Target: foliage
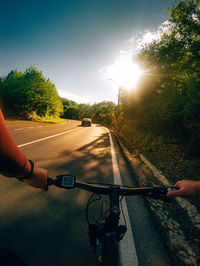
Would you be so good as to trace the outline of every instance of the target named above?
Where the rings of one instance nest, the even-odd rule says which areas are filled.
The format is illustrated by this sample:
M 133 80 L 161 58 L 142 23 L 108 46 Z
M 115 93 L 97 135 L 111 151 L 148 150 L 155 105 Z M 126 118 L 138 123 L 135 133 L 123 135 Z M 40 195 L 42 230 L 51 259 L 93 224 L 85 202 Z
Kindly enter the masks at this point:
M 138 55 L 137 60 L 146 71 L 143 78 L 135 92 L 132 92 L 127 96 L 125 92 L 121 102 L 124 120 L 128 121 L 130 127 L 133 131 L 148 132 L 153 135 L 162 136 L 162 141 L 172 141 L 188 143 L 191 151 L 195 149 L 195 156 L 200 156 L 200 145 L 198 145 L 200 137 L 200 41 L 200 1 L 190 0 L 189 1 L 181 0 L 176 3 L 174 7 L 167 10 L 170 16 L 168 29 L 164 31 L 160 39 L 145 45 Z M 120 124 L 123 131 L 126 127 L 124 122 Z
M 0 97 L 4 108 L 32 119 L 37 119 L 42 116 L 50 117 L 62 115 L 63 118 L 76 119 L 80 120 L 85 117 L 91 118 L 93 122 L 100 123 L 105 126 L 119 129 L 121 133 L 131 140 L 137 142 L 136 138 L 139 136 L 140 141 L 136 144 L 142 143 L 143 147 L 152 150 L 156 143 L 162 144 L 169 143 L 187 143 L 191 155 L 200 157 L 200 41 L 200 0 L 178 0 L 173 7 L 167 10 L 169 14 L 170 18 L 169 22 L 160 39 L 154 41 L 145 45 L 138 54 L 136 59 L 145 71 L 137 90 L 129 92 L 121 88 L 120 105 L 117 107 L 114 103 L 105 101 L 91 105 L 89 104 L 78 104 L 67 99 L 61 99 L 58 95 L 55 86 L 38 71 L 35 66 L 31 66 L 23 73 L 16 70 L 11 72 L 5 77 L 0 77 Z
M 59 97 L 55 85 L 45 78 L 42 73 L 32 64 L 24 73 L 13 69 L 6 77 L 0 77 L 0 91 L 1 107 L 5 114 L 13 115 L 15 116 L 32 120 L 53 121 L 55 117 L 61 117 L 71 119 L 81 120 L 85 117 L 90 117 L 95 122 L 100 123 L 106 126 L 112 126 L 115 120 L 116 105 L 111 102 L 104 102 L 91 105 L 87 104 L 78 104 L 71 100 Z
M 91 118 L 93 122 L 98 123 L 102 123 L 100 124 L 110 127 L 114 126 L 115 120 L 116 106 L 113 102 L 109 102 L 105 101 L 98 103 L 94 103 L 93 105 L 87 104 L 78 104 L 74 102 L 70 101 L 66 99 L 62 99 L 64 107 L 64 112 L 63 117 L 66 118 L 81 120 L 85 117 L 87 117 Z
M 116 105 L 112 102 L 106 101 L 108 102 L 104 101 L 103 102 L 95 104 L 92 105 L 93 120 L 97 123 L 100 123 L 106 126 L 112 127 L 113 125 L 114 127 L 115 119 L 116 109 Z
M 37 119 L 40 117 L 59 117 L 63 111 L 63 107 L 62 102 L 57 92 L 55 85 L 51 83 L 49 79 L 45 79 L 42 73 L 33 65 L 32 65 L 23 73 L 16 70 L 12 71 L 5 77 L 1 77 L 0 82 L 0 96 L 3 108 L 5 112 L 11 112 L 21 117 L 32 119 Z

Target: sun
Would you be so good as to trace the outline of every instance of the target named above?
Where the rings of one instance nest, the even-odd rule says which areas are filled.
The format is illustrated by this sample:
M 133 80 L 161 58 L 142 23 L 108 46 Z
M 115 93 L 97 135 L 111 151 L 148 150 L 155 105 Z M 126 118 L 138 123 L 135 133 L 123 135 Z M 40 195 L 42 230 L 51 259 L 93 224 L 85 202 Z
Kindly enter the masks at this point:
M 127 89 L 136 89 L 136 87 L 143 73 L 142 69 L 135 63 L 132 60 L 132 56 L 125 54 L 121 54 L 115 61 L 114 63 L 107 68 L 108 76 L 109 74 L 109 79 L 114 81 L 118 86 L 121 86 Z

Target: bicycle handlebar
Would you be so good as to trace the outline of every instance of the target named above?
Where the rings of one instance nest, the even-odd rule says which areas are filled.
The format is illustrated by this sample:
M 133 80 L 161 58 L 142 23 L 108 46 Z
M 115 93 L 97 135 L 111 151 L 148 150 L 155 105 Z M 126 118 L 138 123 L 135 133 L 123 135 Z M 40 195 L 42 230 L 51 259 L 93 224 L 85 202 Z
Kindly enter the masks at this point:
M 117 192 L 119 196 L 123 196 L 144 195 L 148 195 L 153 197 L 158 196 L 166 196 L 167 192 L 178 189 L 176 187 L 170 186 L 166 187 L 160 186 L 147 187 L 139 188 L 127 187 L 122 185 L 100 184 L 96 184 L 77 181 L 75 177 L 71 175 L 59 175 L 54 179 L 48 178 L 48 185 L 54 185 L 61 188 L 70 189 L 77 187 L 96 194 L 109 195 L 113 190 L 117 191 Z

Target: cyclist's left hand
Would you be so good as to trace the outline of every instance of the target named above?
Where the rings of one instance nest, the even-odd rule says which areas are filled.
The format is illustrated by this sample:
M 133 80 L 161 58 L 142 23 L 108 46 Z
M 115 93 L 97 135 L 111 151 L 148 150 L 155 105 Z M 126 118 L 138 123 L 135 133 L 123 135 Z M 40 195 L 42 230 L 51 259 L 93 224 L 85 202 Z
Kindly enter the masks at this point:
M 48 175 L 48 171 L 46 169 L 40 168 L 35 167 L 33 170 L 33 172 L 30 178 L 26 180 L 25 178 L 24 183 L 25 183 L 36 188 L 40 188 L 43 191 L 47 191 L 48 189 L 47 181 Z

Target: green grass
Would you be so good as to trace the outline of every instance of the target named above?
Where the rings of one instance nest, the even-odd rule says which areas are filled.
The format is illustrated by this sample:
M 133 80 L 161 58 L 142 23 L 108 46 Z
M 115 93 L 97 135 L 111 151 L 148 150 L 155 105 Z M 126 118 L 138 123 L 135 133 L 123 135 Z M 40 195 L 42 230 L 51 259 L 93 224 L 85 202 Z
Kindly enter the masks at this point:
M 58 118 L 60 117 L 53 118 L 55 117 L 44 118 L 46 117 L 42 118 L 42 116 L 40 119 L 34 120 L 38 122 L 51 123 L 60 123 L 68 121 L 66 119 Z

